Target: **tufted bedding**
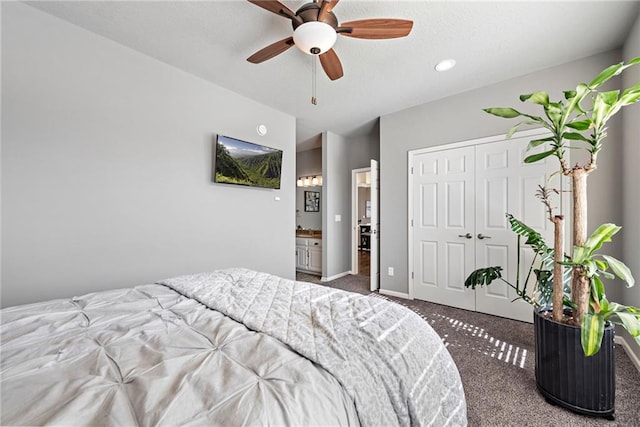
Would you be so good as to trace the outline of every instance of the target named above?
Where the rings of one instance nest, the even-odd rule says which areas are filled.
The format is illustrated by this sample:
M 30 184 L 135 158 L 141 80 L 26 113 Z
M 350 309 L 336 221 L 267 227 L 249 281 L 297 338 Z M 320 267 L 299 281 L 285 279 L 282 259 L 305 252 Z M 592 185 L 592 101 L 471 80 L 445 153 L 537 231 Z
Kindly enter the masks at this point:
M 417 314 L 388 300 L 285 279 L 245 269 L 231 269 L 169 279 L 158 283 L 119 290 L 94 293 L 68 300 L 57 300 L 2 309 L 0 384 L 2 425 L 230 425 L 324 425 L 466 425 L 466 404 L 457 368 L 437 334 Z

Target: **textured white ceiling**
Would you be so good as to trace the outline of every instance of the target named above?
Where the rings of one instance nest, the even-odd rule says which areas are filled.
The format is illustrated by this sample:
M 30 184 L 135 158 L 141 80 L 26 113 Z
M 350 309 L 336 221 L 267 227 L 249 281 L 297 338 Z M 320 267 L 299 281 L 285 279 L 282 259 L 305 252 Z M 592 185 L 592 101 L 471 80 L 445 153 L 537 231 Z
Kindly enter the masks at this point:
M 311 57 L 293 48 L 262 64 L 250 64 L 245 59 L 256 51 L 292 34 L 291 22 L 243 0 L 225 1 L 80 1 L 64 2 L 52 1 L 32 2 L 28 4 L 240 94 L 297 117 L 297 141 L 300 147 L 313 143 L 321 132 L 327 130 L 346 136 L 369 133 L 378 116 L 619 47 L 626 37 L 640 9 L 638 1 L 406 1 L 377 1 L 343 0 L 333 9 L 340 22 L 377 17 L 410 19 L 414 21 L 413 31 L 407 38 L 387 40 L 365 40 L 339 36 L 335 49 L 343 64 L 344 78 L 331 82 L 318 65 L 317 88 L 318 106 L 311 105 Z M 439 73 L 433 69 L 438 60 L 454 57 L 458 65 L 451 71 Z M 293 11 L 304 4 L 304 0 L 283 0 Z

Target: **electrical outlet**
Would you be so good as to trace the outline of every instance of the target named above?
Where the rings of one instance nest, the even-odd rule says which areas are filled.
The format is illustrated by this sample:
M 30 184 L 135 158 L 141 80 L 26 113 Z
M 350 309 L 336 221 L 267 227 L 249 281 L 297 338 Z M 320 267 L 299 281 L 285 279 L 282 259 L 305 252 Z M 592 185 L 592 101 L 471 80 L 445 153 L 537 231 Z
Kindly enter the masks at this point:
M 335 215 L 335 222 L 341 222 L 341 216 L 342 215 L 339 214 Z
M 388 274 L 389 276 L 393 276 L 394 274 L 394 268 L 392 267 L 388 267 Z

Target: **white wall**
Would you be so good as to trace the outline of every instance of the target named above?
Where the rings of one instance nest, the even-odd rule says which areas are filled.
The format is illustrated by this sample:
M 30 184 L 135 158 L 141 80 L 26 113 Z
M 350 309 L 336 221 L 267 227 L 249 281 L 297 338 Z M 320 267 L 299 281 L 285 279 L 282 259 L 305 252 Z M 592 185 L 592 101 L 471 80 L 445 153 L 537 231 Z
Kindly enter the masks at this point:
M 538 72 L 380 117 L 381 203 L 381 228 L 386 236 L 394 237 L 381 239 L 381 289 L 408 293 L 408 282 L 407 217 L 407 151 L 415 149 L 474 139 L 482 137 L 505 134 L 514 122 L 488 115 L 481 110 L 486 107 L 511 106 L 527 111 L 529 107 L 518 100 L 520 94 L 544 90 L 548 91 L 553 99 L 562 99 L 562 90 L 574 88 L 577 83 L 590 80 L 606 67 L 621 60 L 619 51 L 612 51 Z M 590 209 L 588 215 L 590 231 L 603 222 L 622 223 L 622 208 L 618 190 L 621 186 L 622 176 L 620 166 L 622 141 L 620 120 L 617 116 L 611 123 L 606 146 L 599 156 L 599 169 L 589 177 L 588 193 Z M 621 242 L 609 245 L 608 253 L 614 256 L 620 256 Z M 621 294 L 619 287 L 608 287 L 610 299 L 615 301 Z M 389 266 L 394 268 L 395 274 L 392 278 L 384 274 Z
M 295 118 L 262 105 L 20 3 L 2 2 L 2 306 L 151 282 L 170 276 L 233 266 L 244 266 L 292 278 L 295 274 L 294 245 L 295 207 Z M 256 189 L 211 183 L 212 146 L 216 132 L 284 150 L 281 190 Z M 269 127 L 266 137 L 259 137 L 255 130 L 259 122 Z

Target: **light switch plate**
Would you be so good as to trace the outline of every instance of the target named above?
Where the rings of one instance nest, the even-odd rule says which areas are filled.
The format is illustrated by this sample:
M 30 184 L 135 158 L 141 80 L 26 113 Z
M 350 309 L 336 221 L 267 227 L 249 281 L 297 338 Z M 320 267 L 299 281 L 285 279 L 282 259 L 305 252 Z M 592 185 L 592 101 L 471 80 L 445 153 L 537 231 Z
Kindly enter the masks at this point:
M 336 216 L 335 214 L 335 222 L 341 222 L 341 215 L 337 214 Z

